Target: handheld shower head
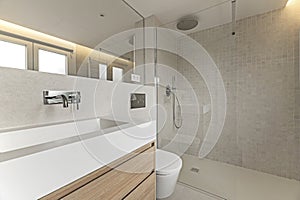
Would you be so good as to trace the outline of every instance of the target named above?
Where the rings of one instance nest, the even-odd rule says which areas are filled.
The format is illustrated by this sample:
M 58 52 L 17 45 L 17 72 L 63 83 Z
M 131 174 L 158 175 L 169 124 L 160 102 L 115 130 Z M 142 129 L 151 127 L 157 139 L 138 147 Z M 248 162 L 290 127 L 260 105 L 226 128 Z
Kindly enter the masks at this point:
M 183 120 L 182 117 L 182 112 L 180 103 L 178 98 L 176 94 L 172 91 L 173 89 L 170 85 L 166 85 L 168 86 L 165 86 L 166 90 L 166 96 L 169 97 L 172 95 L 172 102 L 173 118 L 173 122 L 174 126 L 178 129 L 181 128 Z M 175 103 L 175 99 L 177 101 Z M 179 117 L 177 116 L 175 115 L 179 115 Z M 176 103 L 177 102 L 177 105 L 176 107 Z

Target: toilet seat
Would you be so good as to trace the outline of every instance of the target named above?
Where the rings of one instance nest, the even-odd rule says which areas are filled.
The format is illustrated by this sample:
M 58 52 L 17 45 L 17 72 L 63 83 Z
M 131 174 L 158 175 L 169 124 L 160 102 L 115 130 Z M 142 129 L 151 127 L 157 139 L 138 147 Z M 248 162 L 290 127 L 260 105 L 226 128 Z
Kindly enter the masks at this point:
M 159 175 L 168 175 L 173 173 L 177 173 L 181 169 L 182 165 L 182 161 L 180 157 L 177 155 L 173 153 L 162 150 L 157 149 L 156 154 L 156 174 Z

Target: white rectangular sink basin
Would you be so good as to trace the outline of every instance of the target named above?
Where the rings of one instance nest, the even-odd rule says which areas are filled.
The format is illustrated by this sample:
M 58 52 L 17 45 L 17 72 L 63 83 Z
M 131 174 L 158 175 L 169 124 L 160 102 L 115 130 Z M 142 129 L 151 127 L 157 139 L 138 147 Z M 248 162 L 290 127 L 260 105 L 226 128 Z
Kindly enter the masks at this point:
M 129 124 L 128 122 L 114 121 L 115 120 L 106 119 L 102 119 L 101 117 L 100 122 L 100 128 L 103 130 L 114 127 L 118 127 L 122 125 Z

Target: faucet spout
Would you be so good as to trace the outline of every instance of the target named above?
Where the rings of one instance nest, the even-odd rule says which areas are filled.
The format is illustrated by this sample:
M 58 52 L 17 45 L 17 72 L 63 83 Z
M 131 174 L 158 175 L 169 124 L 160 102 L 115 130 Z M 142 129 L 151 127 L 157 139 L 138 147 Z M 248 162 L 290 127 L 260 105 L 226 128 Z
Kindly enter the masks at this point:
M 61 95 L 60 95 L 62 99 L 63 103 L 63 107 L 66 108 L 68 108 L 69 105 L 67 96 L 63 94 Z

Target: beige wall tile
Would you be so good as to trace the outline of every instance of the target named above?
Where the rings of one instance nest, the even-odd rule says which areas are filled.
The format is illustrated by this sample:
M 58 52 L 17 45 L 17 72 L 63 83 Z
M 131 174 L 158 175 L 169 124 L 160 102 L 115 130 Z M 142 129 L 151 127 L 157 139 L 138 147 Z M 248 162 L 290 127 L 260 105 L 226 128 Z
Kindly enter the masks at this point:
M 236 37 L 231 35 L 231 23 L 206 30 L 190 34 L 190 36 L 202 45 L 210 54 L 218 66 L 224 80 L 228 101 L 226 122 L 220 139 L 208 158 L 248 168 L 281 176 L 300 180 L 300 127 L 299 123 L 300 109 L 300 94 L 298 89 L 299 77 L 299 48 L 300 10 L 286 8 L 240 20 L 237 23 Z M 178 62 L 178 69 L 191 83 L 197 94 L 199 102 L 209 102 L 207 90 L 201 76 L 196 73 L 192 66 L 187 64 L 181 58 Z M 205 134 L 206 129 L 198 129 L 199 135 Z M 186 153 L 197 156 L 197 152 L 190 150 Z M 205 122 L 207 128 L 209 120 Z

